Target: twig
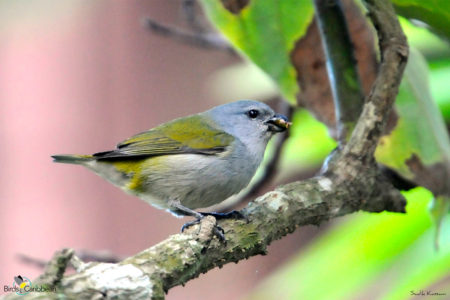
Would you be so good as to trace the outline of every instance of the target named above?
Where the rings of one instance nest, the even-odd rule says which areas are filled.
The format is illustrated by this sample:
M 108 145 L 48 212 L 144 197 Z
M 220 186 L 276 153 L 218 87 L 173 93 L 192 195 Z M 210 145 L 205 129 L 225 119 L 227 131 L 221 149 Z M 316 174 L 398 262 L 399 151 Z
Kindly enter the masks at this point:
M 44 268 L 48 262 L 48 261 L 45 260 L 32 257 L 21 253 L 17 255 L 17 256 L 20 261 L 26 264 L 32 265 L 38 268 Z
M 195 31 L 200 33 L 205 31 L 203 26 L 198 22 L 198 18 L 195 11 L 196 1 L 197 0 L 182 0 L 182 11 L 188 25 Z
M 349 138 L 355 124 L 361 113 L 364 98 L 357 67 L 352 44 L 344 14 L 342 8 L 342 4 L 340 0 L 313 0 L 316 10 L 316 16 L 327 63 L 327 72 L 333 96 L 334 103 L 338 137 L 339 142 L 345 142 Z
M 120 257 L 108 251 L 99 251 L 83 250 L 75 251 L 76 256 L 83 261 L 90 262 L 99 262 L 116 263 L 124 259 L 124 257 Z M 36 258 L 25 254 L 17 254 L 19 260 L 26 264 L 30 264 L 35 266 L 39 268 L 43 268 L 50 262 L 43 259 Z
M 176 40 L 180 42 L 192 45 L 198 47 L 206 49 L 214 49 L 228 52 L 229 53 L 235 55 L 236 51 L 230 45 L 222 36 L 216 33 L 193 32 L 189 32 L 182 29 L 162 24 L 148 17 L 143 19 L 143 25 L 154 33 Z

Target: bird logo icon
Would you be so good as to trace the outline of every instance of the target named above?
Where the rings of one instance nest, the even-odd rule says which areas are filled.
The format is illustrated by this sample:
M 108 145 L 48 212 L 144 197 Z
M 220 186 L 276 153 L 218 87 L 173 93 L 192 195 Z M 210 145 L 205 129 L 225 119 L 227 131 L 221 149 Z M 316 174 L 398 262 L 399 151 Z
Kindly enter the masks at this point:
M 20 275 L 14 277 L 14 281 L 13 286 L 16 286 L 21 290 L 17 291 L 17 294 L 22 295 L 27 294 L 29 291 L 28 292 L 24 289 L 28 286 L 31 287 L 31 281 L 27 278 Z

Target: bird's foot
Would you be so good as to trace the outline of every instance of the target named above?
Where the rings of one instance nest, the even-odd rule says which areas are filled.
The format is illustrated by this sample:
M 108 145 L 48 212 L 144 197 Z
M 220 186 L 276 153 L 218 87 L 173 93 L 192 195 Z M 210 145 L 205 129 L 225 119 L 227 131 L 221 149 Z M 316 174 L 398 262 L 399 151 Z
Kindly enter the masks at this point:
M 238 211 L 233 211 L 226 213 L 219 213 L 211 212 L 207 213 L 201 212 L 197 212 L 184 206 L 176 202 L 172 204 L 173 208 L 170 210 L 173 212 L 180 212 L 185 215 L 189 215 L 196 218 L 194 221 L 188 222 L 183 225 L 180 232 L 184 232 L 188 228 L 193 225 L 199 224 L 202 220 L 209 216 L 214 218 L 207 218 L 209 219 L 213 219 L 213 222 L 207 222 L 206 230 L 212 233 L 218 237 L 220 241 L 225 242 L 225 237 L 223 228 L 216 224 L 216 220 L 225 219 L 244 219 L 248 224 L 248 218 L 244 215 Z M 201 225 L 206 225 L 205 223 Z
M 212 230 L 214 235 L 217 236 L 220 241 L 225 242 L 225 237 L 223 228 L 217 225 L 218 224 L 213 224 L 213 226 Z M 184 232 L 185 230 L 186 229 L 193 225 L 200 224 L 201 222 L 206 216 L 202 215 L 202 217 L 190 222 L 185 223 L 182 227 L 180 232 Z

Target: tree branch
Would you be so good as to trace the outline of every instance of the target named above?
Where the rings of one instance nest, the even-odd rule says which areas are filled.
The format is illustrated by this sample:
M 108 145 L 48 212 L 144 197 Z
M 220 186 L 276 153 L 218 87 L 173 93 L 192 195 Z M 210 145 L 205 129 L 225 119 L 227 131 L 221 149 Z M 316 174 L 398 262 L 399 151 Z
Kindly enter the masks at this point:
M 371 92 L 366 101 L 362 114 L 348 143 L 341 149 L 337 149 L 325 165 L 326 169 L 322 175 L 305 181 L 290 183 L 264 195 L 248 205 L 242 212 L 250 221 L 224 220 L 219 224 L 225 231 L 227 243 L 222 243 L 214 238 L 212 231 L 216 219 L 207 217 L 202 221 L 201 226 L 193 226 L 183 234 L 176 234 L 156 245 L 116 264 L 108 263 L 82 263 L 74 257 L 70 258 L 79 273 L 55 279 L 57 291 L 70 299 L 114 298 L 119 299 L 163 299 L 165 294 L 170 288 L 184 283 L 215 267 L 231 262 L 236 262 L 258 254 L 265 254 L 267 246 L 274 240 L 294 231 L 297 227 L 312 224 L 316 225 L 333 218 L 361 210 L 373 212 L 387 211 L 404 212 L 405 200 L 381 173 L 374 162 L 373 154 L 393 102 L 397 94 L 399 84 L 408 54 L 407 44 L 391 4 L 389 0 L 366 0 L 370 16 L 378 32 L 382 57 L 380 70 Z M 24 297 L 30 299 L 42 297 L 42 293 L 31 293 Z M 45 299 L 58 298 L 58 293 L 46 293 Z M 61 274 L 52 270 L 52 274 Z M 6 298 L 15 298 L 12 294 Z
M 409 50 L 406 38 L 399 24 L 397 17 L 390 1 L 384 0 L 364 0 L 369 11 L 369 15 L 377 31 L 381 57 L 380 69 L 370 93 L 367 98 L 362 113 L 350 139 L 348 144 L 344 149 L 345 155 L 352 155 L 358 157 L 364 157 L 372 159 L 379 139 L 386 125 L 389 114 L 398 92 L 399 87 L 406 64 Z

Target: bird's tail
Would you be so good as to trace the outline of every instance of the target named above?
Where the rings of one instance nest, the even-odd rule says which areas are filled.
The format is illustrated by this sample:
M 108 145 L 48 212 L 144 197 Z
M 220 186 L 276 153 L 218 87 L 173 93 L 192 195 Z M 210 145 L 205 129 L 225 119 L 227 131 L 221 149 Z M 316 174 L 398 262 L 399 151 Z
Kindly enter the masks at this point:
M 94 159 L 92 155 L 52 155 L 51 157 L 54 159 L 53 162 L 61 163 L 76 164 L 82 164 L 93 160 Z

